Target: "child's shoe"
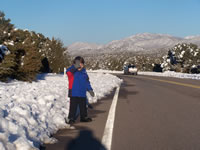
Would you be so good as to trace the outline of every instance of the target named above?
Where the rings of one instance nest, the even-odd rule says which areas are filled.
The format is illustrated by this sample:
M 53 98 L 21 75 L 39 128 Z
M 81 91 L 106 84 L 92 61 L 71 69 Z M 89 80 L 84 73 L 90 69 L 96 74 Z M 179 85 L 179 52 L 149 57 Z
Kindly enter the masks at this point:
M 91 118 L 88 117 L 80 119 L 80 122 L 91 122 L 93 120 Z

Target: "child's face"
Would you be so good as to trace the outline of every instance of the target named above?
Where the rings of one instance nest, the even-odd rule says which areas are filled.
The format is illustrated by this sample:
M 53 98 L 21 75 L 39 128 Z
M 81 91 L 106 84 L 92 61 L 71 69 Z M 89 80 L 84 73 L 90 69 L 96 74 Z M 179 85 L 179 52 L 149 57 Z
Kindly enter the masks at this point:
M 82 63 L 80 63 L 80 67 L 83 68 L 84 66 L 84 64 Z
M 80 69 L 84 68 L 84 64 L 82 63 L 80 63 L 80 68 L 77 70 L 82 70 Z

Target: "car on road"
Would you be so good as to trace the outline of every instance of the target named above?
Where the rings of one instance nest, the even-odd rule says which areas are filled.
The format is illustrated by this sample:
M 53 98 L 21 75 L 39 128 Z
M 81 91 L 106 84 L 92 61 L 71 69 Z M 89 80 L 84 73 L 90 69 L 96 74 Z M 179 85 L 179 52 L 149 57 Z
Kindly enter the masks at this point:
M 127 75 L 132 74 L 133 75 L 137 75 L 138 74 L 138 70 L 136 66 L 132 64 L 128 64 L 126 63 L 125 62 L 124 67 L 123 71 L 124 69 L 124 74 Z
M 200 74 L 200 65 L 195 66 L 197 65 L 195 65 L 191 67 L 193 68 L 190 70 L 190 73 L 195 74 Z

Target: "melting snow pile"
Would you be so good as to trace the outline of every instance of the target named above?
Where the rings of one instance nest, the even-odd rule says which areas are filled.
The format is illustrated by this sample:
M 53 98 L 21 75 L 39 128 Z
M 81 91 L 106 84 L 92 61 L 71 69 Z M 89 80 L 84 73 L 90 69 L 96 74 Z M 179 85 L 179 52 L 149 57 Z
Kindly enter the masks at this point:
M 145 75 L 154 76 L 169 77 L 180 78 L 189 79 L 193 79 L 200 80 L 200 74 L 193 74 L 183 73 L 171 71 L 166 71 L 161 73 L 157 72 L 142 72 L 142 71 L 140 72 L 139 70 L 138 75 Z M 88 72 L 95 73 L 108 73 L 119 74 L 123 74 L 123 71 L 118 71 L 102 70 L 91 70 Z
M 59 129 L 67 127 L 64 120 L 68 115 L 69 106 L 68 91 L 67 87 L 68 85 L 67 77 L 65 78 L 61 75 L 52 74 L 48 74 L 44 76 L 40 75 L 38 82 L 29 83 L 17 81 L 14 81 L 10 83 L 4 83 L 0 82 L 0 149 L 19 150 L 38 149 L 41 143 L 53 143 L 57 140 L 50 136 Z M 92 103 L 103 97 L 110 92 L 117 86 L 121 83 L 121 80 L 115 76 L 109 74 L 97 73 L 89 73 L 90 80 L 96 96 L 93 98 L 88 95 L 88 100 Z
M 87 72 L 98 73 L 110 73 L 113 74 L 111 73 L 116 74 L 122 74 L 124 72 L 122 71 L 108 70 L 98 69 L 100 70 L 90 70 Z
M 200 74 L 194 74 L 180 73 L 172 71 L 166 71 L 162 73 L 152 72 L 138 72 L 139 75 L 146 75 L 155 76 L 170 77 L 180 78 L 189 79 L 193 79 L 200 80 Z

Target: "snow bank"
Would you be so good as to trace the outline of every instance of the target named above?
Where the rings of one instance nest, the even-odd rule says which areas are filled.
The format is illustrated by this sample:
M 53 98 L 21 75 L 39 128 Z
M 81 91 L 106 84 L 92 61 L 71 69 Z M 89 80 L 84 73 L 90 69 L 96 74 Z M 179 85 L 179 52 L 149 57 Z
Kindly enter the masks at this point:
M 29 83 L 17 81 L 14 81 L 10 83 L 4 83 L 0 82 L 0 149 L 19 150 L 23 150 L 38 149 L 41 143 L 53 143 L 57 140 L 50 136 L 59 129 L 68 127 L 65 123 L 64 118 L 68 116 L 69 105 L 68 92 L 67 88 L 68 84 L 67 78 L 63 78 L 63 75 L 49 74 L 37 76 L 39 78 L 38 82 Z M 121 83 L 121 80 L 113 75 L 100 73 L 89 73 L 90 80 L 95 93 L 96 93 L 96 97 L 93 98 L 88 95 L 88 98 L 91 103 L 97 102 L 97 100 L 103 97 L 111 91 L 117 86 Z
M 138 75 L 145 75 L 154 76 L 169 77 L 179 78 L 188 79 L 193 79 L 200 80 L 200 74 L 192 74 L 182 73 L 171 71 L 166 71 L 162 73 L 154 72 L 140 72 L 139 70 Z M 123 74 L 123 71 L 119 71 L 103 70 L 90 70 L 87 72 L 96 73 L 104 73 L 119 74 Z
M 100 69 L 98 70 L 88 70 L 88 72 L 97 73 L 110 73 L 113 74 L 111 73 L 116 74 L 122 74 L 123 72 L 124 71 L 119 71 L 105 70 Z
M 152 72 L 138 72 L 139 75 L 144 75 L 155 76 L 170 77 L 180 78 L 189 79 L 193 79 L 200 80 L 200 74 L 194 74 L 180 73 L 171 71 L 167 71 L 162 73 Z

